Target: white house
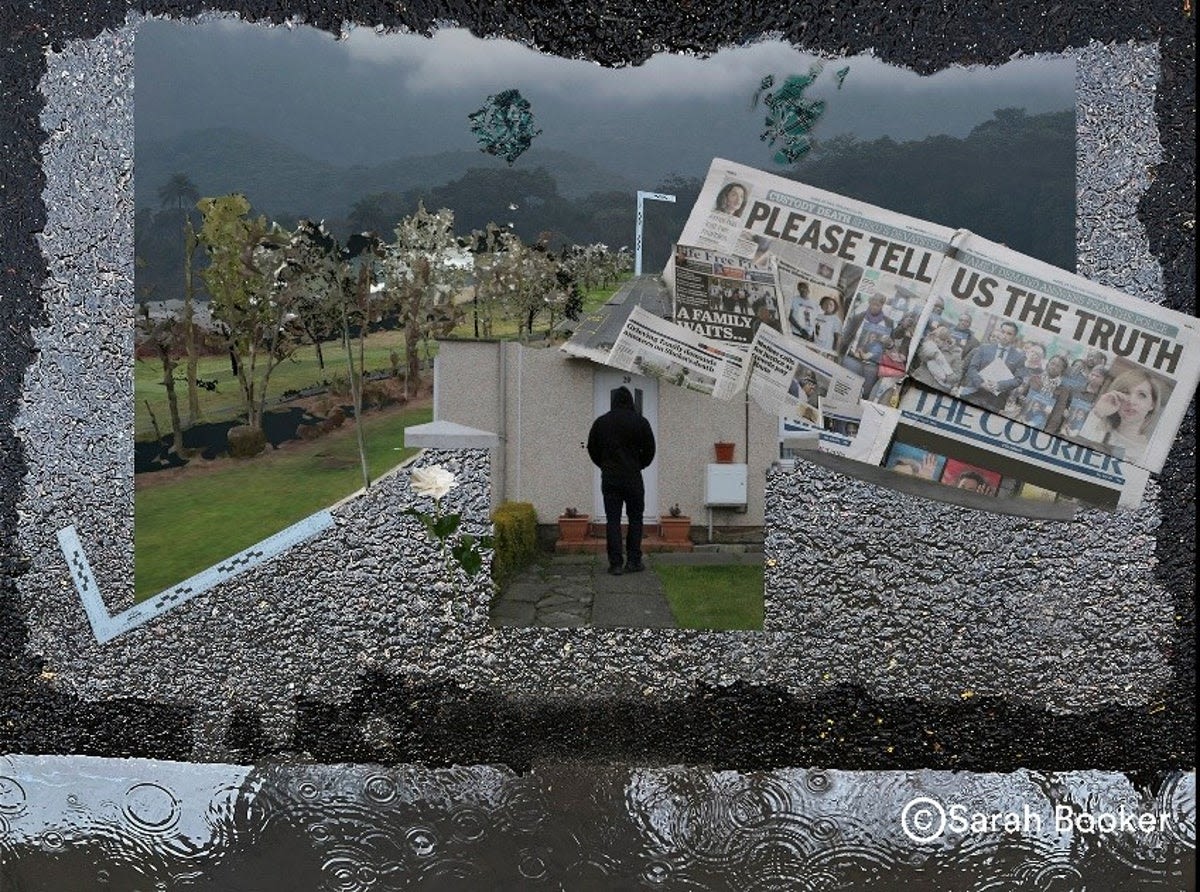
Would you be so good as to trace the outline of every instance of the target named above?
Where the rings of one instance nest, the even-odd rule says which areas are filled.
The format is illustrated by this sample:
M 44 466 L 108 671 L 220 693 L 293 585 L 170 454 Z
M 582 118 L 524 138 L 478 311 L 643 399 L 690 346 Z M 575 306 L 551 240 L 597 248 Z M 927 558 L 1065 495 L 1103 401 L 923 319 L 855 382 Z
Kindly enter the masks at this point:
M 493 505 L 505 500 L 532 502 L 541 524 L 552 524 L 567 506 L 603 518 L 598 470 L 591 464 L 584 446 L 592 420 L 609 409 L 611 391 L 627 385 L 656 435 L 659 455 L 646 472 L 646 521 L 651 525 L 675 503 L 693 521 L 693 538 L 754 538 L 762 531 L 765 471 L 780 456 L 779 420 L 742 397 L 727 403 L 675 386 L 571 356 L 555 345 L 534 346 L 511 341 L 441 340 L 434 368 L 434 423 L 411 430 L 405 441 L 416 446 L 493 445 Z M 667 317 L 670 297 L 658 277 L 644 276 L 627 282 L 601 309 L 582 321 L 569 343 L 601 348 L 609 345 L 636 304 Z M 734 442 L 734 465 L 715 466 L 715 442 Z

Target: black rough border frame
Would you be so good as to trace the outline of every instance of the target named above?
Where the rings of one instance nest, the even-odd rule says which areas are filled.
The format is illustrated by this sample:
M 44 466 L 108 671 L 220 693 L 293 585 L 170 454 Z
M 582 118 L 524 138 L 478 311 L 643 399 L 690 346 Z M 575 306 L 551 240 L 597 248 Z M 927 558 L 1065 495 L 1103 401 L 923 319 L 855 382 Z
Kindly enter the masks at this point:
M 143 700 L 87 703 L 49 689 L 24 651 L 28 631 L 16 607 L 14 578 L 29 566 L 14 550 L 18 494 L 27 460 L 11 427 L 19 406 L 22 374 L 33 358 L 32 328 L 46 317 L 39 289 L 48 273 L 35 236 L 44 225 L 40 81 L 45 71 L 45 49 L 122 25 L 129 11 L 185 18 L 208 12 L 238 11 L 245 19 L 277 23 L 295 19 L 335 33 L 346 20 L 429 34 L 441 23 L 457 22 L 479 35 L 505 35 L 564 56 L 589 58 L 606 65 L 638 64 L 660 49 L 700 52 L 774 33 L 804 49 L 842 55 L 872 49 L 882 60 L 928 74 L 951 64 L 999 64 L 1018 53 L 1057 52 L 1098 42 L 1157 41 L 1162 66 L 1155 106 L 1164 156 L 1138 209 L 1162 268 L 1168 305 L 1195 313 L 1195 16 L 1182 0 L 1047 5 L 851 0 L 826 8 L 809 0 L 785 5 L 754 0 L 735 9 L 711 0 L 544 0 L 492 5 L 459 0 L 416 0 L 410 3 L 289 0 L 233 4 L 49 0 L 0 7 L 0 348 L 0 751 L 188 759 L 192 746 L 192 710 Z M 1195 411 L 1192 405 L 1162 477 L 1162 524 L 1157 532 L 1158 578 L 1173 596 L 1178 621 L 1171 657 L 1173 683 L 1151 706 L 1061 716 L 985 698 L 947 705 L 876 699 L 862 689 L 837 689 L 810 700 L 770 687 L 699 688 L 686 699 L 668 702 L 615 701 L 571 706 L 506 698 L 368 674 L 351 704 L 299 701 L 297 730 L 287 746 L 270 743 L 258 715 L 237 713 L 225 743 L 246 761 L 301 754 L 326 762 L 377 760 L 358 730 L 365 715 L 386 717 L 394 730 L 397 760 L 435 765 L 503 763 L 521 771 L 542 760 L 707 765 L 752 770 L 804 764 L 862 770 L 919 768 L 1006 771 L 1018 768 L 1119 770 L 1150 780 L 1162 771 L 1195 766 Z

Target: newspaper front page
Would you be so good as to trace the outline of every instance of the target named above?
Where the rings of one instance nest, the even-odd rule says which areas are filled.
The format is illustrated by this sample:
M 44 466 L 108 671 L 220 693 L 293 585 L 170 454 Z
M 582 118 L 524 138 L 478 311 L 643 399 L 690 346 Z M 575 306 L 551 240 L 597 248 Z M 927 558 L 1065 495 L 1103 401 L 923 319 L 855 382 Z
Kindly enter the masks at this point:
M 882 401 L 896 398 L 890 391 L 907 366 L 921 312 L 956 231 L 721 159 L 714 160 L 678 243 L 747 259 L 752 269 L 773 270 L 778 288 L 782 331 L 821 350 L 863 380 L 861 397 Z M 669 286 L 678 288 L 679 269 L 674 257 L 663 275 Z M 733 205 L 726 198 L 734 186 L 745 200 Z
M 1030 515 L 1052 516 L 1032 502 L 1059 508 L 1080 503 L 1108 508 L 1137 506 L 1150 472 L 1160 472 L 1200 379 L 1200 321 L 1097 284 L 967 232 L 928 223 L 721 159 L 714 160 L 663 277 L 692 328 L 744 344 L 748 328 L 713 314 L 747 308 L 733 281 L 774 282 L 778 323 L 754 328 L 741 381 L 758 404 L 780 416 L 781 455 L 813 447 L 874 466 L 870 480 L 886 470 L 962 490 L 963 504 L 1028 503 Z
M 914 379 L 992 412 L 1156 472 L 1161 470 L 1200 378 L 1200 320 L 1129 296 L 966 232 L 956 238 L 955 251 L 944 261 L 933 285 L 939 304 L 926 307 L 912 370 Z
M 877 407 L 887 420 L 870 434 L 872 442 L 859 448 L 858 457 L 872 465 L 986 496 L 1054 501 L 1075 501 L 1106 509 L 1135 507 L 1141 502 L 1149 475 L 1148 470 L 1082 444 L 1073 443 L 942 393 L 911 384 L 905 387 L 897 410 Z
M 723 400 L 732 399 L 744 390 L 746 347 L 713 341 L 691 330 L 659 317 L 639 306 L 635 307 L 617 338 L 604 364 L 660 380 Z

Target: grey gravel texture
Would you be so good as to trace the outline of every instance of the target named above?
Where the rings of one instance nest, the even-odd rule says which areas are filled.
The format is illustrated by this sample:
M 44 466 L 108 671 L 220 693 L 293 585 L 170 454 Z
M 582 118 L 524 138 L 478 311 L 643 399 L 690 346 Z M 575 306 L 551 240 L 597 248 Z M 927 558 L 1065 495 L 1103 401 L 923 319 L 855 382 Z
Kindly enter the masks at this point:
M 287 739 L 296 696 L 341 701 L 365 670 L 540 700 L 683 697 L 698 685 L 780 685 L 801 693 L 855 681 L 881 697 L 948 703 L 991 692 L 1058 711 L 1083 712 L 1107 704 L 1142 704 L 1169 680 L 1162 645 L 1172 631 L 1172 604 L 1154 580 L 1157 491 L 1152 485 L 1145 508 L 1128 515 L 1086 514 L 1073 523 L 1040 523 L 973 513 L 898 495 L 814 467 L 768 480 L 767 619 L 764 633 L 586 629 L 495 629 L 488 624 L 489 593 L 481 580 L 448 598 L 432 547 L 402 510 L 414 501 L 403 470 L 335 510 L 336 528 L 105 646 L 95 645 L 54 536 L 64 525 L 75 524 L 110 611 L 129 605 L 132 595 L 132 188 L 134 24 L 52 53 L 43 86 L 48 222 L 41 242 L 52 271 L 44 293 L 49 323 L 34 331 L 39 356 L 27 373 L 17 429 L 31 465 L 21 496 L 18 546 L 33 568 L 17 581 L 30 632 L 27 652 L 42 661 L 52 685 L 90 701 L 133 695 L 192 707 L 199 718 L 193 759 L 220 759 L 233 705 L 259 711 L 268 737 Z M 1151 300 L 1161 300 L 1161 278 L 1137 219 L 1136 204 L 1159 152 L 1152 105 L 1157 55 L 1154 46 L 1092 44 L 1072 54 L 1079 64 L 1080 271 Z M 454 497 L 478 528 L 486 518 L 488 461 L 485 452 L 423 454 L 420 463 L 445 463 L 463 476 Z
M 1163 299 L 1162 268 L 1150 253 L 1147 235 L 1138 213 L 1138 203 L 1150 184 L 1153 168 L 1163 157 L 1154 111 L 1154 96 L 1159 72 L 1159 54 L 1155 45 L 1124 45 L 1106 46 L 1094 42 L 1076 52 L 1077 198 L 1077 273 L 1151 302 L 1160 303 Z
M 1083 711 L 1098 703 L 1143 703 L 1171 679 L 1165 648 L 1172 636 L 1172 600 L 1154 578 L 1155 529 L 1158 524 L 1153 483 L 1147 505 L 1132 513 L 1081 512 L 1073 521 L 1039 521 L 966 509 L 886 490 L 802 461 L 795 471 L 778 471 L 769 476 L 765 630 L 779 641 L 772 661 L 777 670 L 802 678 L 811 672 L 898 695 L 931 692 L 968 699 L 993 694 L 1062 711 Z

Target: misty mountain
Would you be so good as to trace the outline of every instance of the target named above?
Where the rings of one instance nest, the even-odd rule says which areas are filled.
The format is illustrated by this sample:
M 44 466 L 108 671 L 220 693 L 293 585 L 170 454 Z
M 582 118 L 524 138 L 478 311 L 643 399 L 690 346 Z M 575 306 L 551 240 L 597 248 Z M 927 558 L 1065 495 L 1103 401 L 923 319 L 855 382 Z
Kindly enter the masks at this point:
M 505 162 L 482 152 L 460 150 L 386 160 L 374 165 L 338 165 L 310 157 L 274 139 L 227 127 L 190 131 L 165 141 L 137 139 L 135 160 L 137 208 L 158 208 L 158 190 L 175 172 L 185 173 L 205 196 L 239 191 L 246 195 L 257 212 L 273 217 L 301 216 L 334 221 L 345 217 L 354 203 L 365 195 L 426 190 L 460 178 L 470 169 L 509 169 Z M 535 148 L 523 155 L 511 169 L 525 171 L 540 167 L 550 174 L 564 198 L 575 199 L 597 192 L 621 191 L 632 195 L 637 188 L 630 179 L 573 153 Z
M 482 153 L 455 152 L 368 167 L 338 168 L 285 150 L 271 153 L 256 142 L 261 157 L 232 162 L 224 168 L 186 167 L 183 161 L 202 157 L 201 153 L 171 156 L 171 166 L 159 165 L 163 183 L 177 170 L 191 177 L 202 194 L 219 194 L 241 188 L 255 204 L 255 211 L 280 219 L 295 214 L 325 215 L 336 238 L 346 238 L 353 224 L 384 233 L 422 200 L 428 208 L 448 207 L 456 211 L 455 231 L 462 236 L 489 223 L 508 224 L 527 243 L 545 235 L 554 243 L 630 245 L 635 230 L 634 189 L 595 189 L 578 196 L 586 181 L 580 174 L 552 172 L 549 152 L 533 167 L 524 156 L 511 170 L 501 164 L 481 165 Z M 963 139 L 939 135 L 905 142 L 842 137 L 824 141 L 806 158 L 784 174 L 797 180 L 946 226 L 961 227 L 1068 270 L 1075 265 L 1075 123 L 1073 111 L 1029 115 L 1022 109 L 1003 108 Z M 141 194 L 135 222 L 136 282 L 138 296 L 161 300 L 179 296 L 182 279 L 182 226 L 186 209 L 159 206 L 156 183 Z M 644 269 L 661 269 L 700 191 L 702 170 L 695 175 L 671 177 L 655 187 L 678 197 L 677 203 L 646 202 L 643 251 Z M 583 163 L 558 169 L 602 173 L 597 166 Z M 445 163 L 430 167 L 438 159 L 469 165 L 458 174 Z M 415 178 L 417 184 L 405 187 L 404 176 Z M 193 225 L 199 225 L 199 213 L 191 211 Z M 356 207 L 353 221 L 346 219 L 349 208 Z M 150 178 L 142 166 L 138 177 Z

